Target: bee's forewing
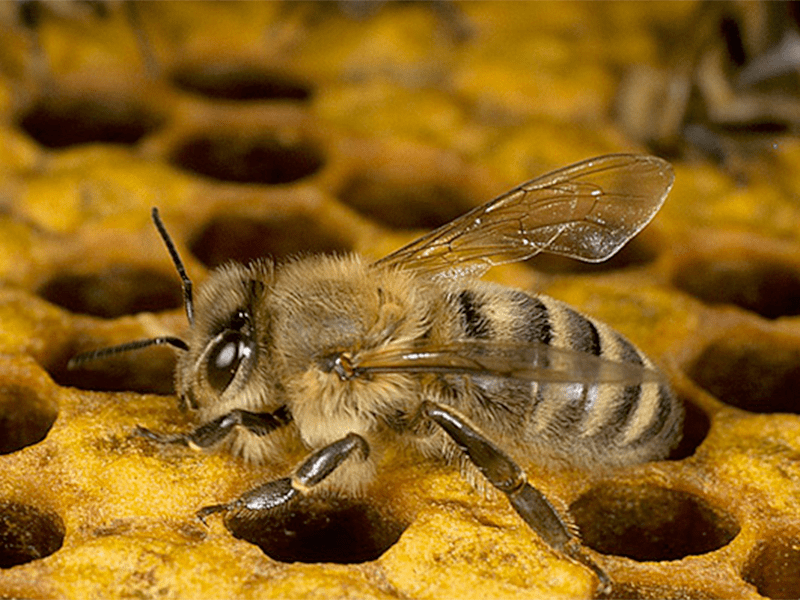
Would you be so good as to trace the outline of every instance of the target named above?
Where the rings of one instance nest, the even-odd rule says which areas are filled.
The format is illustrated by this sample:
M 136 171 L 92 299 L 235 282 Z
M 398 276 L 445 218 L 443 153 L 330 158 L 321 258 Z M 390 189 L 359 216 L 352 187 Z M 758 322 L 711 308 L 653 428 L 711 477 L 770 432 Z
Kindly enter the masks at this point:
M 375 265 L 390 265 L 435 274 L 447 271 L 481 272 L 494 265 L 527 259 L 540 252 L 559 254 L 589 262 L 598 262 L 608 259 L 649 222 L 661 206 L 673 183 L 674 174 L 668 162 L 654 156 L 623 154 L 612 154 L 583 161 L 527 182 L 482 206 L 478 207 L 376 262 Z

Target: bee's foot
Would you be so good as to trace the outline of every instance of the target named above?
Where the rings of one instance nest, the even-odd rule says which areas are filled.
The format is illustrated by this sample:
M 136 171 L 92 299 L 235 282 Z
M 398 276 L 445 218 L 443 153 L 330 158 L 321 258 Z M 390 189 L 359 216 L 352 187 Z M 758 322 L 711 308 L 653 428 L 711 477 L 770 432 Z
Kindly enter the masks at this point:
M 134 436 L 142 437 L 161 444 L 181 444 L 188 445 L 188 443 L 185 436 L 180 434 L 164 434 L 152 431 L 146 428 L 137 425 L 133 432 Z
M 218 504 L 220 505 L 215 505 L 204 507 L 197 511 L 196 515 L 199 520 L 203 523 L 203 525 L 207 526 L 206 517 L 212 514 L 220 512 L 226 512 L 230 509 L 228 504 Z

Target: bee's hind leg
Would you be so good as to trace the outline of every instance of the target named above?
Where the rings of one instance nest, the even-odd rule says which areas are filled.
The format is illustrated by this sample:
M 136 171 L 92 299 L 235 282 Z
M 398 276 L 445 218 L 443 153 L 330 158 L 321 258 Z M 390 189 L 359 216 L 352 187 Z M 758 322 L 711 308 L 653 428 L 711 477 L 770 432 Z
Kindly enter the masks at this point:
M 557 511 L 544 495 L 528 483 L 525 474 L 520 466 L 463 417 L 451 409 L 426 400 L 420 407 L 420 417 L 429 419 L 441 427 L 465 453 L 472 462 L 493 486 L 505 493 L 514 508 L 526 523 L 552 547 L 577 561 L 592 570 L 600 581 L 600 593 L 610 592 L 611 582 L 605 571 L 583 552 L 579 540 L 571 534 L 568 527 Z
M 257 513 L 267 511 L 285 504 L 300 494 L 306 494 L 314 487 L 323 481 L 356 451 L 365 459 L 369 457 L 369 446 L 364 438 L 357 434 L 351 433 L 343 438 L 319 450 L 306 459 L 294 472 L 292 476 L 271 481 L 249 491 L 236 500 L 230 503 L 205 507 L 198 511 L 197 515 L 204 523 L 207 516 L 219 512 Z

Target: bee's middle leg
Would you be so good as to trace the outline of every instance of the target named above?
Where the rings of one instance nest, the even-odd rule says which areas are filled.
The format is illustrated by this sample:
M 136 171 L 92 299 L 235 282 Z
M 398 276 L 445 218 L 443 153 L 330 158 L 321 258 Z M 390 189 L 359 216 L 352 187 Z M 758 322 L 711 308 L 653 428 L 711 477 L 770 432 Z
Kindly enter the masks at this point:
M 268 482 L 249 491 L 236 500 L 230 503 L 204 507 L 196 513 L 203 522 L 208 515 L 219 512 L 256 513 L 270 510 L 288 502 L 299 494 L 307 494 L 330 475 L 348 458 L 356 452 L 360 454 L 362 459 L 367 459 L 369 455 L 369 446 L 365 439 L 357 434 L 351 433 L 343 438 L 324 447 L 307 458 L 294 472 L 291 476 Z
M 493 443 L 479 430 L 458 413 L 447 407 L 425 400 L 420 407 L 420 417 L 429 419 L 442 428 L 493 486 L 505 494 L 516 511 L 528 525 L 552 547 L 564 553 L 592 570 L 599 579 L 602 593 L 610 590 L 611 584 L 609 577 L 596 563 L 583 552 L 579 540 L 575 538 L 558 512 L 542 493 L 528 483 L 525 473 L 518 464 Z

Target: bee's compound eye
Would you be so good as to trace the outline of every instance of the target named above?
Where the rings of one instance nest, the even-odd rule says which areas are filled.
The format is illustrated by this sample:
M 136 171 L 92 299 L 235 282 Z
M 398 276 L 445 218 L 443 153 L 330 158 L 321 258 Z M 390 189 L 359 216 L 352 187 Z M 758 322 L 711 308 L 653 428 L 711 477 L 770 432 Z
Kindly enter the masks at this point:
M 207 367 L 208 382 L 214 389 L 220 392 L 224 391 L 233 379 L 242 360 L 251 354 L 252 348 L 247 338 L 241 332 L 229 330 L 224 332 L 211 350 L 208 356 Z

